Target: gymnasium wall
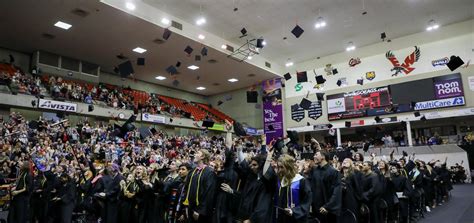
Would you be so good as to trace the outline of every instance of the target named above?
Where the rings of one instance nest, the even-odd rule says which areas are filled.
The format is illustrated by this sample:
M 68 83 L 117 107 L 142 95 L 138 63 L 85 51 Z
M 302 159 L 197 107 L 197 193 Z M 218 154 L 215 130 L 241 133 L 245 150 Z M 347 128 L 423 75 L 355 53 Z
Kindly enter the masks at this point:
M 19 67 L 24 71 L 28 71 L 30 67 L 30 55 L 29 55 L 25 53 L 19 52 L 12 50 L 0 47 L 0 62 L 7 63 L 11 62 L 10 61 L 9 54 L 13 55 L 15 60 L 14 64 Z

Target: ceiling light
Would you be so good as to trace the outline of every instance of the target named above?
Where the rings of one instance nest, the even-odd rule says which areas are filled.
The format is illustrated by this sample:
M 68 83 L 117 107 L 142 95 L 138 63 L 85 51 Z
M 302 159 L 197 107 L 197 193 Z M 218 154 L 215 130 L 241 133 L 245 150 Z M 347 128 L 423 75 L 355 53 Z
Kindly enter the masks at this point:
M 252 60 L 253 57 L 252 56 L 248 56 L 247 58 L 248 60 Z
M 158 76 L 156 77 L 155 78 L 155 79 L 160 80 L 164 80 L 167 78 L 163 76 Z
M 224 44 L 220 47 L 223 49 L 227 49 L 227 45 L 225 44 Z
M 349 42 L 347 48 L 346 46 L 346 51 L 352 51 L 356 49 L 355 44 L 354 46 L 353 42 Z
M 207 88 L 200 86 L 195 89 L 199 90 L 205 90 Z
M 265 40 L 262 42 L 263 47 L 264 46 L 266 46 L 266 44 L 267 44 Z
M 324 17 L 318 17 L 317 22 L 316 20 L 315 28 L 317 29 L 322 28 L 326 26 L 326 23 L 324 19 L 322 18 Z
M 127 2 L 126 5 L 125 5 L 128 10 L 135 10 L 136 7 L 135 4 L 131 3 L 132 2 Z
M 239 80 L 235 78 L 232 78 L 227 80 L 230 82 L 236 82 Z
M 169 19 L 164 17 L 163 19 L 162 17 L 161 23 L 165 25 L 169 25 L 171 22 Z
M 437 24 L 434 20 L 430 20 L 428 23 L 428 25 L 426 29 L 428 31 L 430 31 L 435 30 L 439 28 L 439 24 Z
M 205 38 L 205 36 L 201 34 L 199 34 L 198 38 L 202 40 L 206 39 Z
M 136 47 L 138 48 L 133 49 L 133 51 L 141 54 L 147 51 L 147 50 L 140 47 Z
M 287 67 L 289 67 L 294 65 L 294 63 L 290 61 L 291 62 L 288 62 L 284 65 Z
M 73 26 L 71 25 L 70 24 L 59 21 L 56 23 L 55 22 L 55 26 L 63 29 L 67 30 Z
M 203 17 L 201 17 L 196 20 L 196 25 L 200 26 L 206 23 L 206 19 Z
M 192 66 L 188 66 L 188 69 L 195 70 L 199 69 L 199 67 L 195 65 L 190 65 Z

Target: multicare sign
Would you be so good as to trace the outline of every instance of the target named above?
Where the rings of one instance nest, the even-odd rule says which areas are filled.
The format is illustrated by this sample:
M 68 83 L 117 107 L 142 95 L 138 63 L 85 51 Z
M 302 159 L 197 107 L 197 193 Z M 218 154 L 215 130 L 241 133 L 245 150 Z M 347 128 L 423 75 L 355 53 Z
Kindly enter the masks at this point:
M 165 122 L 165 117 L 160 115 L 153 115 L 148 113 L 144 113 L 143 115 L 142 113 L 142 121 L 156 123 L 160 124 L 164 124 Z
M 449 107 L 460 106 L 465 105 L 465 100 L 463 96 L 459 97 L 457 97 L 444 99 L 427 101 L 423 102 L 417 102 L 414 107 L 414 110 L 423 110 L 440 108 Z
M 41 99 L 39 99 L 39 105 L 38 107 L 43 109 L 47 109 L 60 111 L 71 112 L 77 112 L 77 104 L 64 102 L 51 100 Z

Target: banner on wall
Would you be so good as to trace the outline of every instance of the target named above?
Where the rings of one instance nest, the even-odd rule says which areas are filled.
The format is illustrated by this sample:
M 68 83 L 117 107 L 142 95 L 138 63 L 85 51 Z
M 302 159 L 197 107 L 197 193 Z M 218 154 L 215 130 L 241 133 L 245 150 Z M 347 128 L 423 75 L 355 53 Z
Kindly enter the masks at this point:
M 298 105 L 300 104 L 295 104 L 291 106 L 291 117 L 293 121 L 299 122 L 305 118 L 305 110 Z
M 450 79 L 437 78 L 433 78 L 434 84 L 435 95 L 436 99 L 442 99 L 456 97 L 463 96 L 463 90 L 462 81 L 460 76 L 456 76 L 456 78 Z
M 423 110 L 441 108 L 459 106 L 465 105 L 465 100 L 463 96 L 459 97 L 451 98 L 436 100 L 420 102 L 417 102 L 414 107 L 414 110 L 419 111 L 419 110 Z
M 77 104 L 73 103 L 69 103 L 60 101 L 50 100 L 43 99 L 39 99 L 39 105 L 38 107 L 43 109 L 47 109 L 60 111 L 71 112 L 77 112 Z
M 268 144 L 272 139 L 276 139 L 283 136 L 284 129 L 283 126 L 283 115 L 282 94 L 281 90 L 282 86 L 281 79 L 271 79 L 262 82 L 263 96 L 263 106 L 264 126 L 264 130 L 266 138 Z
M 320 101 L 313 101 L 311 105 L 308 110 L 308 117 L 313 119 L 316 120 L 320 117 L 322 116 L 322 106 Z
M 142 121 L 156 123 L 160 124 L 164 124 L 165 122 L 165 117 L 160 115 L 153 115 L 148 113 L 144 113 L 143 115 L 142 113 Z

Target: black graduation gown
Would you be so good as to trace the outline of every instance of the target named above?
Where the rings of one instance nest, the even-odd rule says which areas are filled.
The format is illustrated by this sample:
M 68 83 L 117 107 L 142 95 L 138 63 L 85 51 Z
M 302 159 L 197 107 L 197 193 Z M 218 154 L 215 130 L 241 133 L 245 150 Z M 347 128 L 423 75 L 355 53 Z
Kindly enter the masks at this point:
M 136 182 L 138 186 L 138 191 L 136 195 L 136 199 L 138 210 L 137 222 L 141 223 L 145 223 L 148 222 L 147 216 L 149 212 L 153 212 L 153 204 L 154 194 L 152 188 L 152 186 L 146 185 L 141 181 L 143 180 L 136 180 Z
M 341 214 L 338 218 L 338 222 L 342 223 L 346 222 L 350 222 L 354 217 L 359 220 L 359 212 L 361 197 L 361 185 L 360 178 L 361 172 L 355 171 L 354 173 L 348 176 L 341 179 L 342 195 L 342 199 Z
M 234 193 L 233 200 L 235 204 L 238 204 L 237 213 L 237 218 L 241 220 L 249 220 L 253 223 L 264 223 L 271 219 L 272 215 L 273 206 L 272 201 L 272 190 L 274 190 L 273 186 L 268 184 L 264 183 L 265 179 L 261 176 L 258 176 L 251 171 L 249 167 L 247 162 L 245 160 L 241 162 L 238 168 L 240 174 L 240 178 L 243 179 L 243 186 L 241 185 L 241 190 Z
M 175 212 L 181 190 L 181 187 L 183 183 L 181 178 L 178 176 L 174 178 L 170 176 L 164 180 L 163 190 L 165 197 L 165 208 L 164 206 L 165 214 L 165 222 L 174 222 L 176 212 Z
M 202 222 L 208 223 L 211 222 L 213 207 L 214 209 L 215 194 L 217 187 L 216 174 L 207 166 L 200 170 L 198 169 L 193 170 L 190 174 L 191 174 L 186 190 L 190 192 L 187 195 L 189 204 L 188 207 L 190 219 L 190 222 Z M 194 211 L 199 213 L 199 217 L 198 221 L 195 221 L 192 217 Z
M 106 186 L 104 191 L 105 195 L 105 203 L 106 215 L 105 222 L 110 223 L 115 223 L 117 222 L 118 212 L 118 199 L 120 191 L 120 183 L 123 179 L 123 177 L 119 174 L 112 178 L 112 179 Z
M 296 200 L 293 196 L 291 185 L 280 186 L 276 175 L 273 169 L 270 167 L 264 175 L 266 179 L 265 183 L 273 185 L 273 193 L 275 208 L 274 214 L 274 218 L 276 218 L 276 222 L 281 223 L 293 222 L 298 223 L 306 223 L 308 219 L 309 212 L 312 201 L 312 193 L 309 181 L 300 175 L 298 175 L 294 178 L 300 178 L 294 181 L 295 182 L 299 180 L 298 197 L 299 204 L 294 201 Z M 283 209 L 285 208 L 291 208 L 293 213 L 292 216 L 287 215 Z M 290 202 L 292 205 L 289 206 Z
M 44 174 L 40 174 L 34 178 L 34 187 L 30 202 L 30 208 L 31 213 L 30 215 L 31 221 L 29 222 L 46 222 L 47 220 L 47 209 L 49 201 L 49 196 L 44 196 L 47 195 L 47 190 L 48 182 L 46 177 Z
M 223 183 L 227 184 L 235 191 L 237 187 L 238 180 L 238 176 L 235 170 L 231 167 L 227 168 L 227 166 L 225 170 L 217 174 L 217 188 L 215 205 L 215 209 L 213 221 L 216 223 L 228 223 L 232 222 L 233 214 L 231 208 L 232 194 L 227 193 L 220 189 L 220 185 Z
M 370 222 L 373 223 L 377 223 L 381 222 L 380 216 L 379 213 L 379 202 L 382 192 L 382 186 L 377 175 L 377 174 L 373 173 L 373 172 L 369 174 L 364 176 L 362 186 L 362 198 L 364 203 L 369 207 L 370 215 Z
M 402 193 L 402 195 L 407 198 L 398 198 L 399 204 L 399 215 L 400 213 L 399 219 L 403 222 L 407 219 L 408 215 L 409 200 L 408 198 L 412 196 L 414 191 L 413 189 L 412 182 L 406 177 L 402 175 L 392 175 L 391 181 L 393 185 L 394 189 L 395 192 Z
M 55 222 L 60 223 L 68 223 L 72 222 L 72 215 L 75 205 L 76 196 L 75 185 L 71 182 L 69 182 L 64 184 L 59 187 L 57 195 L 60 199 L 59 201 L 56 201 L 55 207 L 59 208 L 59 212 L 60 212 L 59 216 L 55 219 Z M 57 208 L 56 211 L 58 210 Z
M 335 169 L 328 163 L 324 167 L 316 166 L 310 171 L 308 179 L 310 182 L 312 193 L 312 211 L 313 216 L 318 218 L 320 222 L 336 222 L 336 216 L 340 215 L 341 208 L 342 204 L 342 196 L 341 177 L 339 172 Z M 318 210 L 323 207 L 329 212 L 325 215 L 321 215 Z
M 138 193 L 139 187 L 139 185 L 134 181 L 130 182 L 126 182 L 125 187 L 120 193 L 119 198 L 119 205 L 118 222 L 121 223 L 127 223 L 138 222 L 138 208 L 137 204 L 136 195 Z M 126 196 L 125 197 L 124 190 L 126 190 L 130 193 L 134 193 L 135 195 L 136 196 L 134 196 L 130 198 Z
M 433 205 L 433 201 L 435 197 L 434 190 L 434 178 L 436 177 L 436 173 L 433 171 L 431 171 L 431 174 L 428 170 L 424 170 L 423 172 L 422 170 L 423 176 L 423 189 L 425 193 L 425 198 L 427 205 Z
M 33 180 L 29 172 L 25 171 L 19 177 L 17 181 L 16 190 L 20 190 L 24 188 L 27 190 L 13 197 L 10 204 L 10 208 L 8 214 L 8 222 L 22 223 L 26 223 L 28 221 L 29 209 L 30 195 L 33 189 Z

